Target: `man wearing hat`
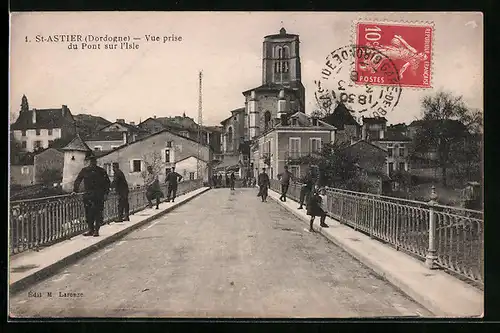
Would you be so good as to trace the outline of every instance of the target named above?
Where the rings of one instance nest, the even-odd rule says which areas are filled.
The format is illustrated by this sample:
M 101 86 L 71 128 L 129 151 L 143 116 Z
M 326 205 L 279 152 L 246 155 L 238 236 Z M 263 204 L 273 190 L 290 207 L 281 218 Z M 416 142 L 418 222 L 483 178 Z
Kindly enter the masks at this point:
M 99 229 L 103 222 L 103 215 L 104 203 L 109 192 L 110 184 L 109 178 L 105 170 L 97 165 L 97 161 L 95 155 L 89 155 L 89 165 L 83 168 L 78 175 L 74 183 L 73 195 L 78 191 L 78 190 L 82 181 L 83 181 L 85 190 L 83 197 L 85 211 L 85 215 L 88 225 L 89 231 L 83 235 L 86 236 L 99 236 Z

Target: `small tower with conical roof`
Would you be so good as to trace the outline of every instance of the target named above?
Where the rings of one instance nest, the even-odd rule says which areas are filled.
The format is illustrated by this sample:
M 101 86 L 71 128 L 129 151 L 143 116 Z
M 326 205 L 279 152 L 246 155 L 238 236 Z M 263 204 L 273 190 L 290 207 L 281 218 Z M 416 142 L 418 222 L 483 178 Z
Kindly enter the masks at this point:
M 22 99 L 20 112 L 30 111 L 29 110 L 29 106 L 27 97 L 23 94 Z
M 88 154 L 92 152 L 91 150 L 78 134 L 77 134 L 75 138 L 62 149 L 64 152 L 63 179 L 62 187 L 64 191 L 71 192 L 73 189 L 73 185 L 76 178 L 81 169 L 85 166 L 85 160 Z

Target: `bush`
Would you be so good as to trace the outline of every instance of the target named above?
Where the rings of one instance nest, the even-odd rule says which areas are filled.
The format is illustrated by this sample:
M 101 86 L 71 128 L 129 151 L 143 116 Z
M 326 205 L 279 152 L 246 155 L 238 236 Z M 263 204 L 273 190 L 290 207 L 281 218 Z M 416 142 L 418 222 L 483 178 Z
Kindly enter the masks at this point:
M 61 171 L 56 169 L 46 169 L 40 174 L 39 179 L 42 184 L 50 184 L 57 183 L 61 182 L 63 177 Z

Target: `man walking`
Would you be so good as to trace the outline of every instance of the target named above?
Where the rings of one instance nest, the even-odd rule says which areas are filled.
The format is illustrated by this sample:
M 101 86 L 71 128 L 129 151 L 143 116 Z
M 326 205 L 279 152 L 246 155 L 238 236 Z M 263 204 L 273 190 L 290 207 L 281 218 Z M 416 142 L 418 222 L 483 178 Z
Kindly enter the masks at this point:
M 120 169 L 118 163 L 113 163 L 113 168 L 114 176 L 112 186 L 115 190 L 118 195 L 118 218 L 116 222 L 130 221 L 129 218 L 129 203 L 128 199 L 129 191 L 128 183 L 123 173 Z
M 292 173 L 288 170 L 288 166 L 286 165 L 285 164 L 283 173 L 279 174 L 278 175 L 278 179 L 282 180 L 281 181 L 281 195 L 280 200 L 284 202 L 286 202 L 286 196 L 289 186 L 290 181 L 293 177 Z
M 230 188 L 231 190 L 235 190 L 235 182 L 236 178 L 234 172 L 232 172 L 230 176 Z
M 312 168 L 310 167 L 307 173 L 302 180 L 302 188 L 301 186 L 299 205 L 298 209 L 302 209 L 305 202 L 307 202 L 311 193 L 312 192 L 315 178 L 314 175 Z
M 166 182 L 168 183 L 167 202 L 170 202 L 170 199 L 174 202 L 176 195 L 178 186 L 178 182 L 180 182 L 181 181 L 183 177 L 175 171 L 175 167 L 172 167 L 171 172 L 168 173 L 166 177 Z
M 83 168 L 78 175 L 74 183 L 73 191 L 72 195 L 76 194 L 83 180 L 85 190 L 83 197 L 85 215 L 89 230 L 83 236 L 99 236 L 99 229 L 103 222 L 103 216 L 104 202 L 107 198 L 110 186 L 110 180 L 105 170 L 97 165 L 96 157 L 92 155 L 89 159 L 89 166 Z
M 261 173 L 260 173 L 258 177 L 259 191 L 258 196 L 260 196 L 262 200 L 262 202 L 266 202 L 268 194 L 268 188 L 270 184 L 270 180 L 265 168 L 263 168 Z

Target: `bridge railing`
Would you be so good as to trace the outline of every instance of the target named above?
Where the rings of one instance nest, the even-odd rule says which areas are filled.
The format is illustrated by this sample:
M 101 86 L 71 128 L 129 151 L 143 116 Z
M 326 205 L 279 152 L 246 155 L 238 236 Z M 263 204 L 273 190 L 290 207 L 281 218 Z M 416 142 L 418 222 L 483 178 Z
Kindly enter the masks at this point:
M 403 250 L 416 256 L 425 261 L 429 268 L 441 267 L 453 272 L 480 285 L 484 283 L 483 265 L 484 261 L 484 221 L 483 212 L 455 207 L 439 205 L 435 194 L 430 202 L 422 202 L 366 193 L 357 192 L 333 188 L 327 188 L 327 201 L 326 205 L 328 215 L 342 223 L 347 225 L 376 239 L 392 245 L 398 250 Z M 289 187 L 287 196 L 298 201 L 302 184 L 293 182 Z M 272 179 L 271 188 L 277 192 L 281 191 L 279 180 Z
M 73 237 L 86 231 L 88 227 L 85 219 L 82 192 L 74 196 L 64 195 L 16 201 L 10 201 L 9 237 L 10 243 L 10 254 L 16 254 L 31 249 L 36 249 L 42 246 L 47 246 L 66 239 Z M 146 208 L 147 204 L 146 191 L 145 187 L 129 189 L 129 197 L 130 215 Z M 104 223 L 109 223 L 118 217 L 118 195 L 112 190 L 104 203 L 103 218 Z M 177 195 L 182 195 L 202 187 L 202 180 L 189 180 L 178 183 Z M 166 198 L 167 192 L 166 184 L 161 184 L 162 190 Z

